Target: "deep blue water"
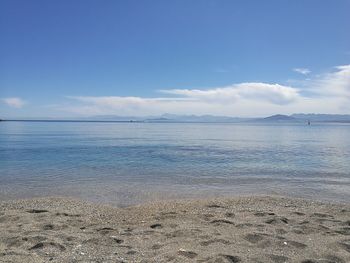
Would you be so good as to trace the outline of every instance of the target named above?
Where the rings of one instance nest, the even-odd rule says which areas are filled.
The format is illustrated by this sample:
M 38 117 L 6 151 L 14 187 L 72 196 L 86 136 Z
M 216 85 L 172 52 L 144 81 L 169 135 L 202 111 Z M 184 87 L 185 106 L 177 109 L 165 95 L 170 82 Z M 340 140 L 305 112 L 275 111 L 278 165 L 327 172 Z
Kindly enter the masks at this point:
M 192 123 L 105 123 L 23 122 L 0 122 L 0 200 L 41 196 L 61 195 L 81 198 L 93 201 L 108 202 L 117 205 L 127 205 L 162 198 L 171 198 L 239 195 L 244 194 L 268 194 L 275 193 L 291 196 L 350 202 L 350 124 L 314 124 L 310 126 L 302 124 L 214 124 Z

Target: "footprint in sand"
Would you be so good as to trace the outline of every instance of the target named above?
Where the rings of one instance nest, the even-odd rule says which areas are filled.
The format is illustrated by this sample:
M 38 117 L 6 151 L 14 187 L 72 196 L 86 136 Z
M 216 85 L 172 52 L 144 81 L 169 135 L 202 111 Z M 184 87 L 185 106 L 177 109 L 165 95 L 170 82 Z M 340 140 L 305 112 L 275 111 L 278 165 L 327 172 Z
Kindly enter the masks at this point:
M 285 217 L 280 217 L 276 216 L 272 218 L 266 220 L 265 223 L 274 225 L 279 224 L 288 224 L 289 220 L 289 219 Z
M 267 212 L 257 211 L 259 212 L 255 212 L 254 215 L 254 216 L 258 217 L 262 217 L 275 215 L 275 213 L 271 212 Z
M 252 233 L 253 234 L 248 234 L 243 238 L 252 244 L 256 245 L 255 246 L 263 249 L 271 246 L 271 241 L 265 237 L 268 235 L 264 234 Z
M 242 224 L 237 224 L 236 227 L 241 229 L 244 228 L 249 228 L 253 227 L 253 224 L 251 223 L 240 223 Z
M 97 229 L 97 233 L 98 232 L 103 235 L 109 234 L 109 233 L 115 229 L 109 227 L 105 227 L 103 228 Z
M 293 226 L 292 232 L 296 234 L 305 235 L 306 235 L 314 233 L 320 233 L 328 230 L 328 228 L 324 228 L 326 227 L 320 225 L 318 226 L 314 226 L 300 225 L 296 225 L 298 226 Z
M 111 238 L 118 244 L 120 244 L 124 243 L 124 240 L 116 238 L 117 237 L 112 236 Z
M 346 239 L 348 240 L 344 240 L 340 242 L 339 241 L 340 246 L 345 250 L 350 253 L 350 239 Z
M 289 246 L 299 249 L 304 249 L 308 246 L 307 245 L 296 241 L 288 240 L 283 241 L 280 245 L 280 246 L 284 246 L 288 247 Z
M 216 204 L 211 204 L 206 206 L 209 208 L 224 208 L 226 207 Z
M 31 250 L 39 250 L 48 248 L 49 249 L 56 249 L 60 251 L 62 251 L 66 250 L 65 246 L 62 245 L 58 243 L 54 242 L 40 242 L 28 249 Z
M 120 235 L 127 236 L 131 236 L 132 235 L 131 231 L 132 233 L 133 229 L 128 227 L 129 228 L 125 229 L 123 233 L 120 233 Z
M 335 232 L 339 234 L 346 235 L 350 235 L 350 227 L 343 227 L 341 228 L 336 230 Z
M 82 215 L 78 214 L 71 214 L 63 212 L 64 213 L 57 213 L 54 215 L 58 216 L 73 217 L 79 217 Z
M 288 232 L 282 228 L 276 228 L 275 231 L 277 234 L 282 235 L 289 233 Z
M 346 262 L 342 259 L 336 256 L 332 255 L 327 255 L 326 257 L 319 259 L 307 259 L 302 261 L 301 263 L 344 263 Z
M 45 213 L 50 212 L 48 210 L 40 209 L 31 209 L 26 211 L 29 213 L 35 213 L 33 214 Z
M 211 257 L 201 260 L 197 260 L 197 262 L 214 263 L 226 263 L 224 262 L 231 263 L 237 263 L 241 262 L 241 258 L 237 256 L 225 254 L 220 254 L 213 257 Z
M 300 211 L 295 211 L 290 214 L 292 214 L 300 216 L 305 216 L 305 213 L 299 212 Z
M 231 220 L 221 219 L 215 219 L 217 220 L 213 220 L 209 223 L 216 224 L 229 224 L 234 225 L 234 222 L 230 221 Z
M 345 263 L 345 259 L 344 261 L 343 259 L 338 257 L 334 255 L 328 255 L 324 258 L 330 262 L 341 263 Z
M 226 240 L 222 239 L 210 239 L 212 240 L 203 241 L 199 243 L 202 246 L 208 246 L 215 243 L 220 243 L 226 245 L 230 244 L 230 242 Z
M 284 263 L 289 262 L 289 258 L 285 256 L 270 254 L 272 255 L 268 255 L 271 260 L 276 263 Z
M 54 225 L 52 224 L 46 224 L 41 228 L 44 230 L 53 230 L 54 229 Z
M 7 238 L 3 241 L 8 247 L 19 247 L 24 244 L 26 240 L 18 236 L 17 237 L 13 237 Z
M 163 247 L 165 245 L 157 244 L 153 244 L 155 245 L 151 246 L 151 249 L 156 250 L 157 250 Z
M 350 226 L 350 220 L 346 220 L 348 221 L 343 222 L 343 225 L 348 226 Z
M 192 251 L 189 251 L 181 249 L 178 252 L 178 254 L 185 257 L 191 259 L 195 259 L 193 258 L 197 257 L 198 254 Z
M 111 231 L 115 229 L 109 227 L 105 227 L 103 228 L 97 229 L 98 232 L 103 231 Z
M 244 239 L 253 244 L 255 244 L 263 240 L 264 240 L 265 237 L 263 235 L 256 233 L 251 233 L 253 234 L 248 234 L 244 236 Z
M 100 246 L 107 247 L 126 247 L 124 244 L 124 240 L 116 238 L 117 237 L 112 236 L 106 237 L 108 236 L 104 236 L 102 237 L 93 237 L 83 240 L 80 242 L 81 244 L 96 247 L 102 247 Z
M 226 255 L 220 255 L 228 261 L 228 262 L 232 263 L 236 263 L 241 262 L 241 260 L 238 256 Z
M 68 225 L 64 224 L 57 225 L 51 224 L 44 224 L 41 228 L 46 231 L 49 230 L 62 230 L 68 228 Z
M 28 242 L 31 243 L 36 243 L 41 242 L 47 239 L 46 237 L 42 236 L 26 236 L 24 237 L 18 236 L 14 237 L 13 237 L 5 239 L 4 242 L 8 247 L 19 247 L 24 244 Z
M 314 213 L 310 216 L 312 217 L 323 218 L 334 218 L 334 216 L 322 213 Z
M 225 212 L 225 216 L 230 218 L 234 218 L 235 216 L 235 214 L 231 212 L 227 212 L 226 214 Z
M 150 225 L 150 228 L 155 229 L 159 229 L 163 227 L 161 224 L 157 223 L 155 224 Z
M 214 216 L 214 214 L 203 214 L 202 217 L 205 221 L 210 221 Z

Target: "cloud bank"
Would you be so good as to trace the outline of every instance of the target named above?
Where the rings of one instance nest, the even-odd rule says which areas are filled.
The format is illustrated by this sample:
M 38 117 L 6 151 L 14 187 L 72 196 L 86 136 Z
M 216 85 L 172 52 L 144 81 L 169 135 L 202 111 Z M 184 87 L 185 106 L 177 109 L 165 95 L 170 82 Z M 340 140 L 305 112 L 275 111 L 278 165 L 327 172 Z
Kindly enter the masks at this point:
M 340 65 L 320 74 L 310 74 L 303 80 L 289 80 L 283 83 L 245 82 L 220 87 L 204 88 L 196 88 L 168 89 L 158 90 L 159 96 L 153 97 L 129 96 L 66 96 L 61 103 L 48 105 L 36 105 L 32 103 L 30 107 L 26 107 L 26 114 L 36 117 L 40 117 L 44 111 L 45 117 L 86 117 L 100 115 L 139 116 L 160 115 L 165 113 L 180 114 L 213 115 L 247 117 L 261 117 L 274 114 L 312 113 L 350 114 L 350 65 Z M 0 109 L 3 114 L 16 117 L 17 111 L 25 106 L 28 102 L 18 97 L 0 98 Z
M 312 81 L 312 85 L 315 93 L 316 93 L 322 96 L 328 96 L 342 98 L 350 100 L 350 65 L 339 66 L 335 67 L 333 72 L 325 74 L 319 77 Z
M 212 103 L 234 103 L 240 100 L 252 100 L 269 102 L 269 103 L 281 105 L 288 104 L 298 99 L 299 95 L 298 90 L 294 88 L 277 84 L 259 83 L 242 83 L 227 87 L 217 88 L 205 90 L 193 89 L 182 89 L 162 90 L 161 92 L 169 94 L 177 95 L 181 95 L 190 98 L 204 101 Z
M 165 113 L 184 114 L 205 114 L 235 116 L 264 116 L 277 113 L 288 114 L 299 112 L 334 113 L 350 113 L 350 65 L 336 66 L 329 72 L 320 75 L 316 75 L 299 83 L 299 87 L 294 87 L 286 85 L 256 82 L 239 83 L 223 87 L 217 87 L 206 89 L 168 89 L 159 91 L 163 96 L 153 98 L 137 97 L 103 96 L 92 97 L 82 96 L 69 96 L 71 103 L 61 108 L 64 111 L 86 116 L 111 114 L 116 115 L 131 115 L 136 116 L 153 115 L 157 115 Z M 309 74 L 311 71 L 304 70 L 302 74 Z
M 93 114 L 97 115 L 101 114 L 138 115 L 160 114 L 168 112 L 182 114 L 233 114 L 236 110 L 238 114 L 240 110 L 235 107 L 254 107 L 254 105 L 263 104 L 281 106 L 291 104 L 300 98 L 298 90 L 294 88 L 277 84 L 259 83 L 242 83 L 225 87 L 209 89 L 179 89 L 161 90 L 160 92 L 167 95 L 171 95 L 173 97 L 163 97 L 151 98 L 133 97 L 105 96 L 97 97 L 75 96 L 69 96 L 68 98 L 82 104 L 77 106 L 66 107 L 66 110 L 78 114 L 89 115 Z M 242 102 L 246 105 L 241 106 Z

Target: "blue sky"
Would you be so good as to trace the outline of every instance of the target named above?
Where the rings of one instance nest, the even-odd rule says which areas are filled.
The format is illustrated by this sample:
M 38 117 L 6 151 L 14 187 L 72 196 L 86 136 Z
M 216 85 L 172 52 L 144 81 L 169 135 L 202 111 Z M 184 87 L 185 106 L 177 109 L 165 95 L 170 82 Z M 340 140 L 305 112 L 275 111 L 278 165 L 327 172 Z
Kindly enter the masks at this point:
M 106 0 L 100 1 L 78 0 L 70 1 L 2 0 L 0 6 L 0 118 L 33 117 L 75 117 L 105 114 L 128 115 L 155 115 L 164 113 L 225 115 L 232 116 L 257 116 L 278 113 L 308 112 L 333 113 L 350 113 L 350 0 L 262 1 L 187 0 L 179 1 L 126 1 Z

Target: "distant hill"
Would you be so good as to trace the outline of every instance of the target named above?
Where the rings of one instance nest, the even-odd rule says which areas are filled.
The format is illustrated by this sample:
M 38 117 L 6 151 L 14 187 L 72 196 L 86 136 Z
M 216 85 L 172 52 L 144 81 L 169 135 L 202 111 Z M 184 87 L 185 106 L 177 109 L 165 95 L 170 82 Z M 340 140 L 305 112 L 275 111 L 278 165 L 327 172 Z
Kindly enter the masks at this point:
M 267 117 L 258 119 L 254 119 L 259 122 L 262 122 L 260 121 L 267 122 L 309 122 L 307 121 L 314 122 L 331 122 L 346 123 L 350 123 L 350 115 L 327 114 L 326 114 L 300 114 L 284 115 L 278 114 Z
M 161 117 L 157 117 L 159 118 L 153 118 L 143 120 L 146 122 L 172 122 L 173 120 L 167 118 Z
M 85 120 L 91 120 L 108 121 L 144 121 L 145 119 L 145 117 L 128 116 L 110 115 L 96 115 L 98 116 L 86 117 L 82 119 Z M 157 118 L 157 116 L 151 116 L 148 118 Z
M 265 121 L 297 121 L 297 119 L 293 117 L 286 115 L 276 114 L 278 115 L 274 115 L 260 119 L 260 120 Z
M 297 114 L 292 114 L 291 116 L 297 119 L 302 120 L 309 120 L 312 122 L 339 122 L 350 123 L 350 115 L 330 114 L 308 114 L 301 113 Z
M 101 116 L 94 116 L 87 119 L 92 120 L 97 120 L 120 121 L 127 121 L 129 120 L 145 122 L 211 122 L 215 123 L 222 122 L 229 123 L 238 122 L 242 122 L 249 119 L 245 118 L 232 117 L 224 116 L 202 115 L 182 115 L 170 114 L 166 113 L 158 116 L 146 116 L 142 117 L 128 116 L 106 115 Z
M 183 122 L 241 122 L 247 119 L 242 118 L 234 117 L 223 116 L 203 115 L 184 115 L 168 114 L 164 114 L 160 116 L 168 121 Z
M 350 123 L 350 115 L 326 114 L 308 114 L 301 113 L 297 114 L 287 115 L 280 114 L 259 118 L 245 118 L 224 116 L 204 115 L 186 115 L 166 114 L 151 116 L 129 116 L 107 115 L 100 115 L 88 117 L 74 118 L 64 118 L 60 119 L 48 118 L 27 118 L 7 119 L 7 120 L 34 121 L 75 121 L 100 122 L 98 121 L 107 122 L 138 122 L 161 123 L 174 123 L 178 122 L 198 123 L 231 123 L 276 122 L 294 122 L 298 123 L 305 122 L 325 122 L 346 123 Z M 7 121 L 4 119 L 0 119 L 0 121 Z

